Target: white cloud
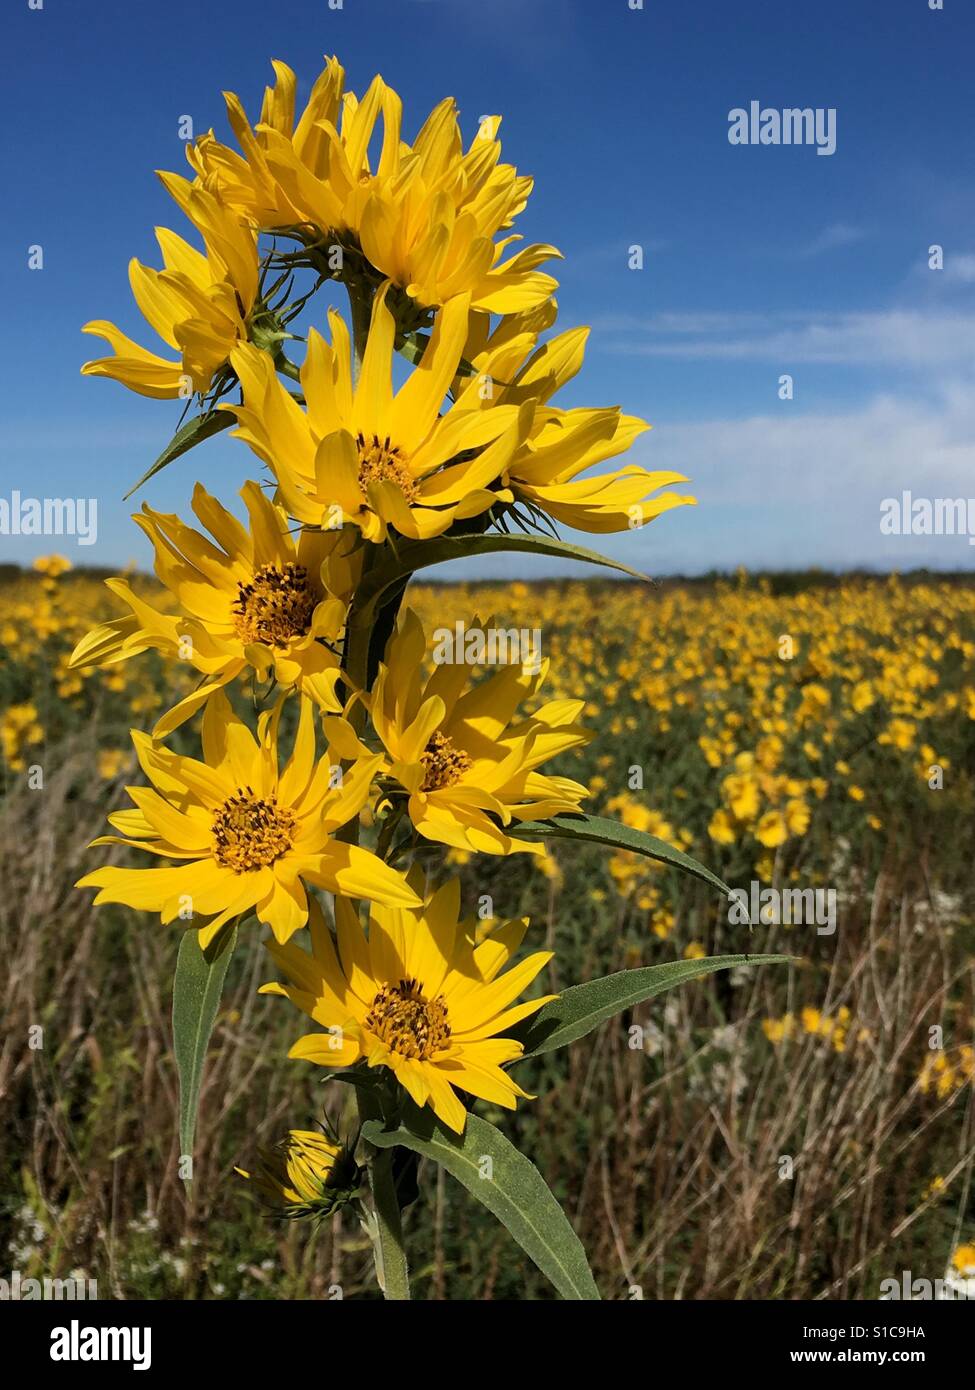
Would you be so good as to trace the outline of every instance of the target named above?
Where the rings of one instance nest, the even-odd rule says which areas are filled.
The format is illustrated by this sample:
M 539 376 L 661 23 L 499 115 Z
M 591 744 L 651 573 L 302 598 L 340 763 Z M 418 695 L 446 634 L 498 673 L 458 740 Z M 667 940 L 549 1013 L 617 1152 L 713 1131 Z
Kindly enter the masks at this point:
M 597 325 L 603 331 L 593 337 L 593 349 L 628 355 L 694 359 L 749 360 L 768 361 L 786 365 L 797 362 L 916 369 L 949 366 L 959 367 L 971 361 L 975 330 L 975 313 L 904 309 L 883 311 L 801 314 L 663 314 L 645 318 L 616 316 Z
M 750 569 L 807 567 L 888 569 L 970 569 L 975 567 L 975 549 L 962 537 L 889 537 L 880 533 L 880 502 L 907 489 L 920 498 L 975 496 L 975 393 L 970 382 L 959 377 L 926 402 L 879 394 L 858 409 L 831 413 L 803 413 L 796 402 L 782 402 L 775 412 L 748 418 L 662 424 L 640 439 L 627 457 L 650 468 L 680 471 L 692 480 L 684 489 L 698 497 L 699 506 L 667 513 L 640 531 L 605 537 L 565 536 L 653 574 L 694 573 L 745 565 Z M 481 577 L 565 573 L 591 576 L 599 573 L 549 560 L 533 564 L 516 555 L 495 557 L 464 571 Z M 440 577 L 458 577 L 458 567 L 445 567 Z
M 829 251 L 852 245 L 864 239 L 866 233 L 864 229 L 842 222 L 836 222 L 826 227 L 815 237 L 798 250 L 801 257 L 814 257 Z
M 944 274 L 945 279 L 953 283 L 968 284 L 975 284 L 975 254 L 958 254 L 947 252 L 945 256 Z

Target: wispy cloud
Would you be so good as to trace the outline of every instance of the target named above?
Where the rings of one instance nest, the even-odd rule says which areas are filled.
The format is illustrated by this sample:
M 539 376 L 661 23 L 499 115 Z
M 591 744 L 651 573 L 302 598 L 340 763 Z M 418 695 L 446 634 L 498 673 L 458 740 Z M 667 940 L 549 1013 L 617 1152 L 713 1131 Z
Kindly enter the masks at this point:
M 954 284 L 975 284 L 975 254 L 954 254 L 950 253 L 946 254 L 943 274 L 946 280 Z
M 800 247 L 797 254 L 802 258 L 816 257 L 829 251 L 846 247 L 862 241 L 867 235 L 865 229 L 843 222 L 836 222 L 826 227 L 814 238 Z
M 916 369 L 950 366 L 961 368 L 970 361 L 975 340 L 975 313 L 895 309 L 877 312 L 758 314 L 661 314 L 647 318 L 615 316 L 598 323 L 602 333 L 594 335 L 593 349 L 637 356 L 767 361 L 786 365 L 797 362 Z
M 662 424 L 640 439 L 628 457 L 649 467 L 687 474 L 699 505 L 666 514 L 638 532 L 600 538 L 600 549 L 654 574 L 696 573 L 744 564 L 750 568 L 861 567 L 878 570 L 918 568 L 970 569 L 975 553 L 962 536 L 896 537 L 880 533 L 881 501 L 909 489 L 916 497 L 969 497 L 975 490 L 975 393 L 968 378 L 951 380 L 926 404 L 891 394 L 876 395 L 860 408 L 843 412 L 803 413 L 787 402 L 774 412 L 745 418 Z M 498 557 L 471 568 L 478 576 L 572 572 L 558 562 L 513 562 L 513 557 Z

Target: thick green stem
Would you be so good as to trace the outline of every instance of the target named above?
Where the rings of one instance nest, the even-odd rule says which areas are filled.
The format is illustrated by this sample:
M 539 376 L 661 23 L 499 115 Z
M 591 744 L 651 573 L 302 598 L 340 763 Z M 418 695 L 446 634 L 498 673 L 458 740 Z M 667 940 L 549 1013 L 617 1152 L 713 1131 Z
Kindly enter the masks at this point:
M 275 365 L 278 371 L 290 379 L 300 383 L 301 380 L 300 369 L 285 356 L 283 352 L 279 352 L 275 357 Z
M 387 1300 L 408 1300 L 410 1296 L 408 1269 L 403 1237 L 400 1208 L 392 1167 L 393 1150 L 379 1150 L 369 1147 L 367 1160 L 374 1211 L 374 1221 L 370 1223 L 377 1277 Z M 353 689 L 366 692 L 370 682 L 370 647 L 373 623 L 368 612 L 364 614 L 353 598 L 348 615 L 342 664 Z M 354 383 L 358 382 L 364 357 L 372 310 L 372 290 L 363 281 L 351 281 L 347 285 L 351 309 Z M 365 1090 L 356 1098 L 362 1119 L 381 1118 L 382 1108 L 377 1098 Z M 338 832 L 338 837 L 352 843 L 359 843 L 359 822 L 356 818 Z M 367 543 L 360 583 L 375 562 L 381 548 Z M 361 733 L 365 720 L 365 708 L 357 701 L 349 715 L 356 733 Z
M 362 621 L 354 596 L 347 619 L 342 666 L 355 690 L 364 692 L 367 688 L 370 630 Z M 347 285 L 352 323 L 352 347 L 353 351 L 352 374 L 353 387 L 358 383 L 371 319 L 372 297 L 368 285 L 360 281 L 349 281 Z M 336 838 L 355 845 L 359 842 L 359 820 L 357 816 L 336 833 Z M 361 733 L 364 722 L 365 711 L 360 701 L 356 702 L 350 714 L 350 721 L 356 733 Z M 366 542 L 366 551 L 360 583 L 370 569 L 374 559 L 376 547 Z

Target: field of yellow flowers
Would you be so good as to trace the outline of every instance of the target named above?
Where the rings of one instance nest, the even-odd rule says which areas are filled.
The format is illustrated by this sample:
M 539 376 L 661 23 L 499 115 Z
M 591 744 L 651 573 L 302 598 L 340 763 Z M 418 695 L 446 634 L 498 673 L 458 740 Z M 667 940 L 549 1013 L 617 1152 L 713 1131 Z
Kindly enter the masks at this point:
M 584 1047 L 535 1060 L 540 1100 L 513 1120 L 583 1238 L 606 1297 L 876 1298 L 879 1281 L 908 1270 L 931 1279 L 974 1262 L 975 1024 L 975 586 L 954 579 L 761 579 L 742 573 L 728 580 L 644 586 L 620 582 L 419 586 L 410 593 L 428 629 L 479 616 L 537 631 L 553 670 L 543 698 L 584 698 L 595 740 L 558 769 L 590 786 L 589 811 L 615 816 L 696 855 L 731 884 L 834 891 L 835 930 L 789 921 L 743 927 L 709 888 L 642 858 L 578 845 L 475 867 L 451 851 L 471 904 L 486 893 L 507 917 L 531 912 L 535 944 L 555 950 L 551 987 L 624 967 L 727 951 L 788 951 L 791 967 L 718 974 L 606 1024 Z M 203 1094 L 205 1140 L 191 1192 L 174 1180 L 170 1148 L 176 1095 L 166 1009 L 178 935 L 74 891 L 88 841 L 137 775 L 128 737 L 188 692 L 151 654 L 116 667 L 69 670 L 68 654 L 93 623 L 119 615 L 103 584 L 52 556 L 0 585 L 1 995 L 7 1024 L 0 1062 L 4 1138 L 0 1143 L 0 1262 L 29 1274 L 97 1276 L 107 1294 L 156 1297 L 303 1296 L 340 1283 L 348 1296 L 370 1289 L 368 1241 L 340 1218 L 310 1246 L 258 1215 L 247 1198 L 215 1200 L 256 1127 L 271 1136 L 303 1098 L 319 1104 L 314 1081 L 283 1066 L 280 1017 L 256 993 L 258 962 L 233 961 Z M 524 1270 L 512 1274 L 509 1241 L 441 1173 L 414 1224 L 422 1296 L 497 1297 L 524 1292 Z M 132 577 L 142 595 L 161 603 L 153 581 Z

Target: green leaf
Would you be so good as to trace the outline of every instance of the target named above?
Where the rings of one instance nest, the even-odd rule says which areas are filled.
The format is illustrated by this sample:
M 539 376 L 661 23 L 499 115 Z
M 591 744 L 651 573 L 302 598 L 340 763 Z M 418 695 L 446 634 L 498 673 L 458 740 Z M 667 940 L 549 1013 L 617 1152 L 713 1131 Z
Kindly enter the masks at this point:
M 123 500 L 128 500 L 135 492 L 164 467 L 199 443 L 236 423 L 236 417 L 232 412 L 224 410 L 212 410 L 206 413 L 193 417 L 180 428 L 150 468 L 124 496 Z
M 429 335 L 418 332 L 413 332 L 405 334 L 398 350 L 411 364 L 418 365 L 422 359 L 430 340 Z
M 422 361 L 431 339 L 431 334 L 414 331 L 405 334 L 397 349 L 412 365 L 419 365 Z M 458 363 L 458 374 L 467 377 L 472 377 L 478 375 L 478 369 L 471 363 L 461 356 Z M 493 378 L 493 385 L 500 387 L 508 387 L 511 383 L 498 381 Z
M 735 955 L 673 961 L 644 968 L 623 971 L 569 988 L 535 1015 L 509 1030 L 509 1035 L 521 1040 L 526 1050 L 518 1062 L 537 1056 L 567 1045 L 586 1035 L 603 1022 L 630 1007 L 689 980 L 737 966 L 788 962 L 790 957 L 783 955 Z
M 464 1135 L 457 1135 L 439 1123 L 428 1109 L 420 1110 L 411 1105 L 406 1112 L 406 1123 L 392 1130 L 384 1130 L 379 1121 L 369 1121 L 363 1126 L 362 1137 L 376 1148 L 404 1147 L 441 1165 L 503 1224 L 514 1239 L 565 1299 L 599 1300 L 599 1294 L 588 1265 L 584 1249 L 558 1202 L 533 1164 L 511 1144 L 495 1126 L 473 1114 L 468 1115 Z M 481 1176 L 487 1170 L 492 1176 Z
M 356 1089 L 371 1092 L 375 1092 L 382 1088 L 384 1084 L 383 1077 L 379 1072 L 356 1068 L 351 1068 L 343 1070 L 325 1071 L 316 1078 L 320 1084 L 335 1082 L 349 1085 Z
M 588 841 L 635 852 L 683 871 L 715 887 L 726 896 L 730 896 L 731 890 L 720 878 L 692 857 L 660 839 L 605 817 L 582 814 L 559 814 L 547 820 L 515 823 L 511 831 L 520 838 L 536 839 L 550 837 Z
M 546 536 L 497 533 L 475 533 L 464 535 L 409 542 L 398 545 L 395 558 L 390 564 L 377 567 L 365 576 L 356 597 L 356 607 L 364 624 L 374 605 L 380 603 L 386 591 L 416 571 L 451 560 L 512 551 L 575 560 L 616 570 L 642 582 L 649 582 L 647 576 L 622 563 L 585 548 Z
M 174 1048 L 180 1089 L 179 1122 L 181 1156 L 192 1156 L 204 1063 L 220 1000 L 227 970 L 237 940 L 237 928 L 235 924 L 231 931 L 220 934 L 206 952 L 200 948 L 196 929 L 186 930 L 180 943 L 173 989 L 173 1024 Z

